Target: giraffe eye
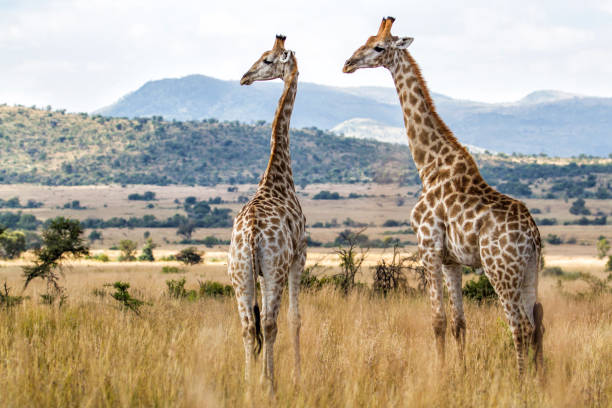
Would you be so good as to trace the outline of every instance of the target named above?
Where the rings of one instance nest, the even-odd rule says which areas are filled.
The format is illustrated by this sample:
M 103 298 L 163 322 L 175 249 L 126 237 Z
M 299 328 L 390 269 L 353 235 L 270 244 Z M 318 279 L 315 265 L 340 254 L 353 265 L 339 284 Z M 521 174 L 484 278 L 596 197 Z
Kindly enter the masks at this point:
M 374 49 L 376 52 L 383 52 L 385 49 L 381 47 L 377 46 L 375 46 Z
M 272 61 L 270 61 L 266 59 L 263 60 L 264 63 L 270 65 L 268 64 L 272 64 Z

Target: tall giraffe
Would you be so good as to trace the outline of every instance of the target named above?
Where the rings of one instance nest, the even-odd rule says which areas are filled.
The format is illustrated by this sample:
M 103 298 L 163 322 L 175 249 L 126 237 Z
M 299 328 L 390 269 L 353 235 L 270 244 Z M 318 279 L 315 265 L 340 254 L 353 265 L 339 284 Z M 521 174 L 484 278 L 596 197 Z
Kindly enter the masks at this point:
M 536 368 L 542 366 L 543 307 L 537 300 L 538 275 L 541 253 L 540 233 L 525 204 L 493 190 L 483 179 L 474 160 L 437 114 L 427 86 L 415 61 L 406 49 L 414 39 L 407 37 L 399 38 L 389 33 L 395 18 L 389 17 L 382 21 L 376 36 L 370 37 L 345 63 L 343 72 L 351 73 L 361 68 L 385 67 L 391 72 L 401 104 L 411 152 L 422 183 L 422 192 L 411 214 L 411 224 L 417 235 L 420 257 L 428 273 L 434 330 L 440 362 L 444 362 L 446 318 L 443 302 L 443 276 L 449 292 L 452 312 L 452 332 L 457 342 L 461 359 L 464 351 L 466 326 L 462 302 L 462 265 L 482 267 L 500 298 L 513 335 L 519 374 L 524 371 L 524 357 L 530 344 L 534 347 Z
M 262 328 L 264 356 L 262 379 L 267 378 L 272 392 L 274 388 L 273 349 L 277 331 L 277 317 L 284 285 L 288 277 L 289 297 L 289 324 L 292 332 L 295 363 L 294 380 L 300 377 L 300 354 L 299 347 L 300 317 L 298 302 L 299 283 L 306 259 L 305 219 L 294 186 L 289 145 L 289 124 L 297 90 L 298 68 L 294 52 L 284 48 L 285 37 L 277 35 L 272 50 L 264 52 L 240 81 L 241 85 L 249 85 L 256 81 L 262 81 L 280 78 L 285 82 L 272 125 L 270 158 L 255 195 L 242 209 L 235 219 L 228 257 L 228 273 L 234 287 L 243 330 L 246 364 L 245 374 L 248 380 L 252 362 L 262 349 Z M 262 313 L 261 320 L 257 302 L 256 283 L 260 279 L 262 299 Z

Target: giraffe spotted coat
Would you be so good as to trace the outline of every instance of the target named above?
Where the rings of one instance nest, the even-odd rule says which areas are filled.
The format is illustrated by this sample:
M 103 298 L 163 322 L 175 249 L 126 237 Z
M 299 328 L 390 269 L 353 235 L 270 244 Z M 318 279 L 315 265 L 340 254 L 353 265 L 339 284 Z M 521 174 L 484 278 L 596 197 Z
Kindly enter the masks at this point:
M 457 341 L 461 357 L 464 349 L 466 325 L 462 302 L 462 265 L 482 268 L 498 294 L 513 334 L 519 372 L 523 371 L 525 354 L 530 343 L 535 349 L 536 367 L 542 365 L 542 306 L 537 300 L 538 275 L 541 253 L 541 243 L 538 229 L 527 208 L 523 203 L 498 192 L 484 181 L 473 158 L 459 142 L 438 115 L 418 66 L 406 49 L 414 39 L 407 37 L 399 38 L 389 33 L 394 20 L 390 17 L 382 21 L 377 35 L 369 38 L 345 63 L 344 72 L 350 73 L 362 68 L 383 66 L 391 72 L 400 101 L 411 152 L 422 182 L 422 192 L 411 214 L 411 224 L 417 235 L 420 257 L 428 273 L 433 325 L 439 357 L 444 361 L 446 318 L 443 302 L 443 278 L 449 291 L 452 313 L 452 332 Z
M 306 259 L 305 219 L 294 187 L 289 146 L 289 124 L 297 89 L 298 74 L 297 61 L 293 52 L 284 48 L 285 37 L 277 36 L 273 49 L 264 53 L 243 77 L 240 84 L 250 84 L 254 81 L 281 78 L 284 82 L 284 88 L 277 108 L 272 126 L 271 151 L 268 164 L 254 197 L 246 204 L 235 218 L 228 258 L 228 273 L 235 290 L 242 327 L 246 362 L 246 377 L 250 376 L 251 362 L 260 350 L 263 336 L 264 360 L 262 378 L 267 379 L 271 390 L 274 391 L 274 347 L 277 331 L 277 319 L 284 285 L 288 279 L 289 297 L 289 322 L 292 333 L 295 365 L 294 378 L 299 378 L 300 370 L 299 338 L 300 318 L 298 303 L 299 283 Z M 261 285 L 262 305 L 261 320 L 257 303 L 256 282 L 258 278 Z

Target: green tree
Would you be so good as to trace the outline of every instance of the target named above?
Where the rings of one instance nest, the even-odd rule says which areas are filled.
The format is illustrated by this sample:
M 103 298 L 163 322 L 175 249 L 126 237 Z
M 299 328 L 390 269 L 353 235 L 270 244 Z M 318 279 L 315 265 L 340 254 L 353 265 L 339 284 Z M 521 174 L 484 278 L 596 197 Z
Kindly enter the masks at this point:
M 597 256 L 599 259 L 603 259 L 607 254 L 610 249 L 610 243 L 606 238 L 602 236 L 597 242 Z
M 7 259 L 14 259 L 19 257 L 26 249 L 26 237 L 25 233 L 21 231 L 5 230 L 0 233 L 0 257 Z
M 590 210 L 585 207 L 585 203 L 584 199 L 580 198 L 577 199 L 577 200 L 573 202 L 569 210 L 570 213 L 576 215 L 589 215 L 591 214 Z
M 197 248 L 193 247 L 189 247 L 182 250 L 175 256 L 177 260 L 187 265 L 194 265 L 198 264 L 202 262 L 204 253 L 197 251 Z
M 89 254 L 89 250 L 82 237 L 83 232 L 83 228 L 78 220 L 73 220 L 62 217 L 58 217 L 51 220 L 42 232 L 42 240 L 43 244 L 41 249 L 35 251 L 36 258 L 33 265 L 23 267 L 25 282 L 25 288 L 34 278 L 41 278 L 47 281 L 48 297 L 54 299 L 58 294 L 62 302 L 65 297 L 63 288 L 59 286 L 56 270 L 60 267 L 62 261 L 69 257 L 73 257 L 77 258 Z M 52 289 L 54 295 L 50 294 Z
M 138 259 L 141 261 L 147 261 L 151 262 L 155 261 L 155 259 L 153 253 L 153 249 L 157 247 L 157 246 L 158 245 L 153 242 L 152 238 L 148 237 L 146 241 L 141 254 Z
M 137 243 L 131 240 L 126 239 L 119 242 L 119 250 L 122 251 L 118 261 L 132 261 L 136 260 L 135 254 L 137 247 Z
M 95 230 L 94 230 L 89 234 L 88 238 L 91 243 L 93 243 L 96 241 L 102 241 L 102 235 L 99 231 Z
M 179 235 L 183 236 L 185 240 L 190 240 L 192 236 L 196 229 L 196 224 L 192 219 L 188 219 L 186 220 L 181 222 L 178 227 L 176 234 Z

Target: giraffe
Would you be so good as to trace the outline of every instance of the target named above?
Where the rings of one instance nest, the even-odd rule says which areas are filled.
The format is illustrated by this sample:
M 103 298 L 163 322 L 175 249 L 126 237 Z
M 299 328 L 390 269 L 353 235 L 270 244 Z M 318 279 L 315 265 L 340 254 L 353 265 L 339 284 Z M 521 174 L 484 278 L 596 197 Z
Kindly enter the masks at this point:
M 262 381 L 267 380 L 271 392 L 275 391 L 273 350 L 277 332 L 277 319 L 284 285 L 288 278 L 289 300 L 289 325 L 292 333 L 295 365 L 293 375 L 295 382 L 300 378 L 300 351 L 299 338 L 301 322 L 298 303 L 299 284 L 306 258 L 305 219 L 294 187 L 289 146 L 289 124 L 297 89 L 298 73 L 297 61 L 293 51 L 284 49 L 285 36 L 277 35 L 273 48 L 262 55 L 241 79 L 241 85 L 249 85 L 256 81 L 263 81 L 279 78 L 284 81 L 284 88 L 272 123 L 271 150 L 269 161 L 254 197 L 246 204 L 235 218 L 228 258 L 228 273 L 235 290 L 242 327 L 246 362 L 245 376 L 248 380 L 252 361 L 261 352 L 263 340 L 264 359 Z M 257 302 L 256 283 L 258 279 L 261 285 L 262 303 L 261 319 Z
M 385 67 L 391 72 L 401 104 L 411 153 L 422 183 L 422 191 L 410 215 L 411 224 L 417 235 L 419 254 L 428 274 L 433 326 L 439 360 L 444 365 L 446 317 L 443 301 L 443 279 L 448 289 L 452 312 L 451 331 L 456 340 L 460 357 L 464 361 L 466 323 L 462 303 L 462 265 L 482 268 L 498 294 L 513 335 L 519 375 L 524 372 L 524 357 L 530 345 L 535 349 L 534 359 L 537 369 L 542 366 L 543 307 L 537 298 L 538 276 L 541 253 L 541 244 L 539 231 L 524 203 L 497 192 L 484 181 L 473 158 L 459 142 L 437 113 L 418 65 L 406 49 L 414 38 L 393 36 L 390 32 L 394 17 L 383 18 L 376 36 L 371 37 L 344 63 L 343 72 L 352 73 L 361 68 Z

